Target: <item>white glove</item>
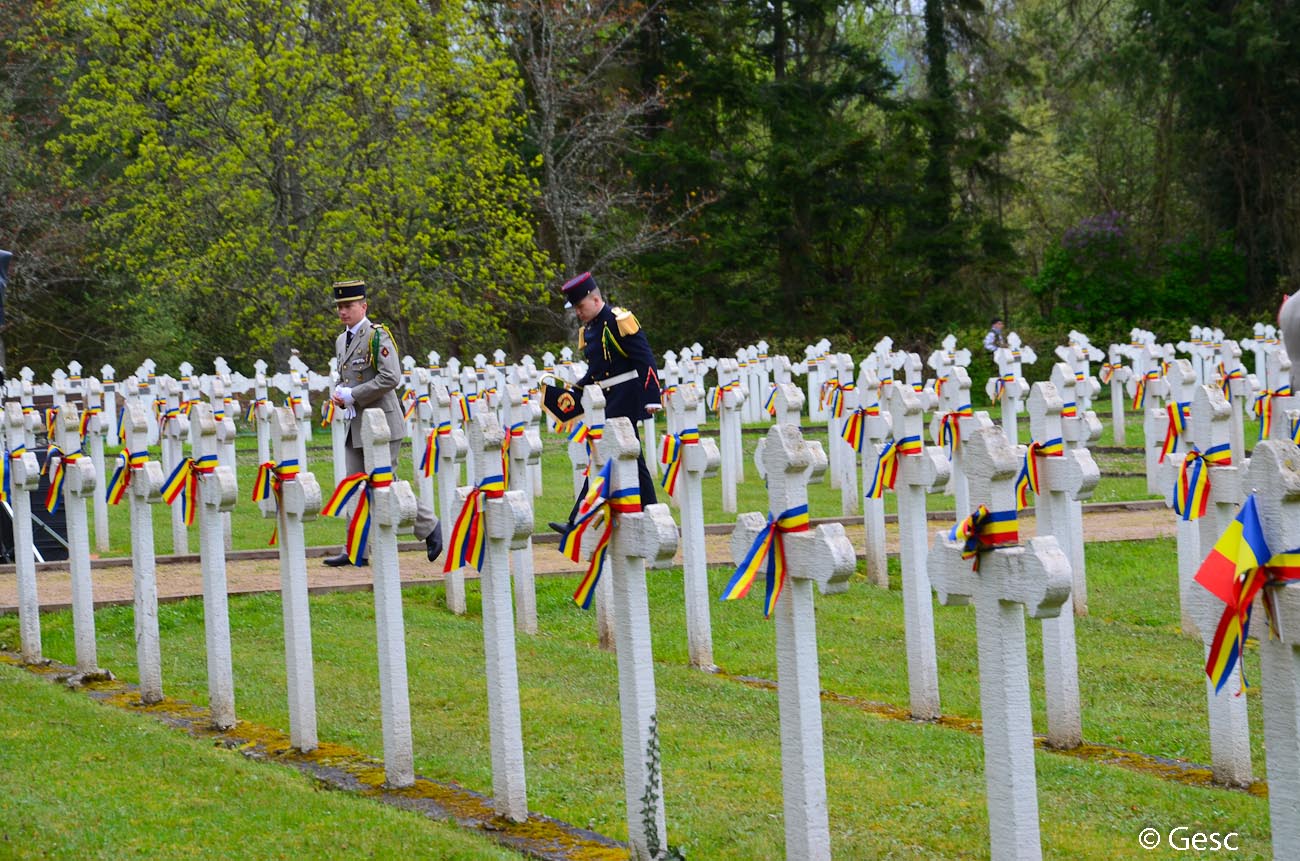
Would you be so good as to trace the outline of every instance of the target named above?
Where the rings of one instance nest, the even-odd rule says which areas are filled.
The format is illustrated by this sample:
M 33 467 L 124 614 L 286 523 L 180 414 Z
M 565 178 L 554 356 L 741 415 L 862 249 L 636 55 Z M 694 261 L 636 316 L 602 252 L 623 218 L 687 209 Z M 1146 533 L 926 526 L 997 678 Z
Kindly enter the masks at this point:
M 334 397 L 342 401 L 345 407 L 351 408 L 353 403 L 351 387 L 340 386 L 336 386 L 333 393 Z
M 356 409 L 352 406 L 348 406 L 344 412 L 344 420 L 349 421 L 356 416 Z

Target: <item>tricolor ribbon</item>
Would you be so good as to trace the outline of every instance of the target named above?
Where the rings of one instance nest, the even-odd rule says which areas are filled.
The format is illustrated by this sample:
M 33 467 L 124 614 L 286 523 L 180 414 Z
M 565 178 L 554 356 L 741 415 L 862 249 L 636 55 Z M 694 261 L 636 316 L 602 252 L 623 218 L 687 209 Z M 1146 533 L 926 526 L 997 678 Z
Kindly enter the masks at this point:
M 260 464 L 253 484 L 252 499 L 255 502 L 274 497 L 278 511 L 281 501 L 281 487 L 284 482 L 295 480 L 300 472 L 298 460 L 292 457 L 277 464 L 269 461 Z M 267 546 L 275 546 L 278 540 L 278 519 Z
M 1143 376 L 1136 379 L 1135 383 L 1134 396 L 1132 404 L 1132 410 L 1138 410 L 1143 409 L 1145 405 L 1146 391 L 1149 383 L 1159 379 L 1161 375 L 1160 370 L 1150 370 Z
M 513 439 L 525 436 L 525 422 L 519 421 L 507 428 L 503 427 L 504 432 L 501 450 L 502 458 L 502 472 L 504 484 L 508 489 L 510 482 L 510 451 Z
M 980 504 L 974 512 L 952 528 L 949 533 L 948 541 L 962 541 L 962 559 L 973 559 L 972 570 L 979 570 L 979 551 L 1009 545 L 1018 543 L 1018 529 L 1017 514 L 1015 510 L 991 512 L 985 505 Z
M 1185 434 L 1190 413 L 1190 402 L 1185 402 L 1167 403 L 1166 408 L 1168 419 L 1167 429 L 1158 462 L 1163 463 L 1166 457 L 1176 451 L 1179 439 Z
M 1029 506 L 1029 494 L 1039 495 L 1041 482 L 1037 457 L 1062 457 L 1064 451 L 1062 438 L 1056 437 L 1045 442 L 1031 441 L 1026 451 L 1026 457 L 1016 483 L 1017 511 Z
M 1014 374 L 1005 374 L 995 378 L 994 384 L 994 391 L 992 399 L 994 403 L 1001 401 L 1008 384 L 1014 382 L 1016 378 Z
M 1230 466 L 1232 462 L 1230 446 L 1226 443 L 1208 449 L 1203 453 L 1194 448 L 1187 453 L 1181 466 L 1174 491 L 1174 511 L 1185 521 L 1197 520 L 1206 513 L 1211 486 L 1209 471 L 1211 467 Z
M 770 512 L 765 526 L 757 535 L 746 556 L 737 568 L 720 596 L 720 600 L 733 600 L 745 597 L 750 590 L 760 571 L 764 571 L 766 587 L 764 603 L 764 618 L 770 618 L 787 578 L 787 564 L 783 540 L 784 534 L 809 531 L 810 527 L 807 503 L 783 511 L 778 517 L 773 518 Z
M 770 387 L 770 391 L 764 404 L 764 409 L 770 416 L 775 416 L 776 412 L 776 407 L 775 400 L 777 389 L 777 385 L 773 382 Z
M 256 420 L 257 412 L 258 407 L 267 403 L 267 399 L 258 398 L 250 402 L 244 416 L 244 421 L 255 424 Z M 332 400 L 327 402 L 332 404 Z
M 1221 387 L 1224 398 L 1230 400 L 1232 396 L 1231 390 L 1233 381 L 1243 381 L 1245 377 L 1244 371 L 1241 366 L 1238 366 L 1231 371 L 1227 371 L 1223 363 L 1219 363 L 1219 369 L 1221 380 Z
M 470 491 L 455 522 L 450 539 L 450 546 L 444 566 L 444 573 L 471 566 L 481 571 L 486 547 L 486 526 L 483 521 L 485 499 L 501 498 L 505 493 L 504 475 L 494 475 L 486 477 Z
M 356 495 L 357 503 L 348 525 L 345 540 L 345 551 L 354 566 L 366 556 L 371 520 L 372 491 L 376 488 L 388 487 L 393 483 L 394 477 L 391 465 L 378 468 L 368 475 L 364 472 L 355 473 L 344 478 L 340 481 L 330 499 L 320 512 L 326 516 L 344 516 L 348 502 Z
M 51 440 L 56 439 L 57 425 L 57 421 L 60 407 L 53 407 L 45 410 L 45 418 L 47 438 Z
M 899 446 L 896 442 L 891 440 L 881 450 L 871 478 L 864 494 L 865 498 L 872 499 L 882 498 L 886 488 L 895 489 L 899 465 L 898 460 L 900 452 Z
M 213 473 L 218 465 L 218 457 L 214 454 L 200 456 L 198 460 L 187 457 L 182 459 L 164 483 L 162 490 L 162 500 L 171 506 L 179 497 L 182 502 L 182 512 L 185 526 L 192 525 L 198 501 L 198 482 L 201 477 Z
M 1099 379 L 1102 384 L 1108 384 L 1112 382 L 1115 372 L 1123 365 L 1117 364 L 1113 364 L 1109 362 L 1104 362 L 1099 371 Z
M 670 496 L 674 494 L 682 463 L 682 446 L 699 444 L 700 438 L 698 428 L 693 427 L 684 429 L 678 434 L 666 434 L 663 439 L 660 462 L 666 466 L 660 480 L 661 485 Z
M 89 427 L 91 419 L 102 412 L 101 408 L 95 407 L 89 407 L 81 413 L 79 427 L 79 435 L 82 442 L 84 444 L 89 433 Z
M 143 468 L 148 459 L 148 451 L 130 452 L 124 449 L 119 453 L 117 466 L 106 490 L 106 499 L 109 504 L 118 505 L 123 497 L 130 483 L 133 473 L 137 470 Z
M 1274 399 L 1281 394 L 1276 391 L 1265 389 L 1257 395 L 1254 405 L 1254 412 L 1259 424 L 1259 440 L 1270 438 L 1274 410 Z
M 420 466 L 422 476 L 429 477 L 435 475 L 440 469 L 443 437 L 449 437 L 451 433 L 451 424 L 449 419 L 438 423 L 436 427 L 429 430 L 425 449 Z
M 335 403 L 332 398 L 322 402 L 322 419 L 320 425 L 323 428 L 329 427 L 333 422 L 336 416 L 337 411 Z
M 65 465 L 79 461 L 85 456 L 80 449 L 65 455 L 58 446 L 51 445 L 47 450 L 45 467 L 50 476 L 50 480 L 45 503 L 47 512 L 53 513 L 58 509 L 62 496 L 62 489 L 65 477 Z M 49 469 L 51 462 L 57 458 L 53 471 Z
M 960 444 L 960 419 L 973 416 L 971 404 L 964 404 L 954 411 L 946 413 L 942 416 L 939 429 L 939 440 L 943 446 L 948 459 L 952 459 L 954 451 Z

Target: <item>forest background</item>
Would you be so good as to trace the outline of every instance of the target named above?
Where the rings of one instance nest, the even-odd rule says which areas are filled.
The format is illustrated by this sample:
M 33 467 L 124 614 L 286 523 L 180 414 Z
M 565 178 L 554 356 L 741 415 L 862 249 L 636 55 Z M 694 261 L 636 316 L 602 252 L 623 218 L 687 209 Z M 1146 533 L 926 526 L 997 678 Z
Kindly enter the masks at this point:
M 840 350 L 863 353 L 885 334 L 907 349 L 928 348 L 950 330 L 972 347 L 995 313 L 1040 349 L 1077 327 L 1098 343 L 1125 339 L 1134 325 L 1177 339 L 1193 323 L 1218 325 L 1242 337 L 1300 285 L 1300 7 L 1280 0 L 895 0 L 891 2 L 614 0 L 0 0 L 0 247 L 15 252 L 5 303 L 0 360 L 45 374 L 75 358 L 92 371 L 108 361 L 125 373 L 148 356 L 165 368 L 186 359 L 202 370 L 218 355 L 247 373 L 256 357 L 282 365 L 295 348 L 313 368 L 326 365 L 337 326 L 327 288 L 332 280 L 363 276 L 372 287 L 371 316 L 392 326 L 403 352 L 467 355 L 502 346 L 517 355 L 570 344 L 573 323 L 554 289 L 565 277 L 591 269 L 613 300 L 634 309 L 661 351 L 698 341 L 718 354 L 763 339 L 790 355 L 825 336 Z

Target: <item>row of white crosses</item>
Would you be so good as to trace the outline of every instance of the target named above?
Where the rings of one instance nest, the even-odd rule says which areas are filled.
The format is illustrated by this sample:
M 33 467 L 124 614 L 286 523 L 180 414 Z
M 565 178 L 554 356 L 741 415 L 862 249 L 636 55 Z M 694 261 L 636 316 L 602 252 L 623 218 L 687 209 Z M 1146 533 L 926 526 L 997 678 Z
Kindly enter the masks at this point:
M 1029 391 L 1029 386 L 1023 375 L 1023 366 L 1037 362 L 1037 356 L 1033 348 L 1023 344 L 1017 332 L 1007 334 L 1007 345 L 996 349 L 993 357 L 998 369 L 998 376 L 987 380 L 985 391 L 991 402 L 1001 406 L 1001 425 L 1009 441 L 1016 445 L 1019 441 L 1018 418 L 1023 402 Z

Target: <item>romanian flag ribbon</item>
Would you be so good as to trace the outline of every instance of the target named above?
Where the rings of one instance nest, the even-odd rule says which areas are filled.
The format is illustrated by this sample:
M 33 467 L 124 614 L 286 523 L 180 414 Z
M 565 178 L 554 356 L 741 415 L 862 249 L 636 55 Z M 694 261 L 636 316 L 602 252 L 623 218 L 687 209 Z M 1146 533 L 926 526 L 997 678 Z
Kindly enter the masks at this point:
M 1258 421 L 1260 440 L 1266 439 L 1270 436 L 1274 410 L 1273 400 L 1279 393 L 1266 389 L 1257 395 L 1254 406 L 1254 413 Z
M 885 488 L 894 489 L 896 483 L 899 466 L 898 459 L 900 453 L 899 444 L 891 440 L 881 450 L 871 478 L 864 495 L 868 499 L 882 499 Z
M 481 571 L 485 554 L 486 542 L 486 525 L 483 521 L 485 499 L 501 498 L 505 492 L 504 475 L 494 475 L 486 477 L 470 491 L 456 520 L 451 535 L 450 546 L 444 566 L 444 573 L 471 566 Z
M 340 481 L 330 499 L 322 509 L 321 513 L 327 516 L 343 516 L 347 504 L 353 496 L 357 496 L 357 504 L 348 525 L 345 540 L 345 551 L 354 565 L 365 558 L 371 522 L 371 495 L 373 489 L 390 486 L 394 480 L 392 466 L 383 466 L 368 474 L 361 472 L 347 476 Z
M 90 407 L 83 411 L 80 417 L 79 432 L 80 438 L 84 445 L 89 433 L 89 425 L 92 418 L 102 412 L 101 408 L 95 407 Z
M 775 398 L 777 390 L 777 384 L 772 382 L 768 395 L 764 404 L 764 409 L 770 416 L 775 416 L 776 412 Z
M 992 512 L 984 505 L 980 504 L 974 512 L 952 528 L 949 533 L 949 541 L 962 541 L 962 559 L 973 559 L 972 570 L 978 570 L 979 562 L 979 551 L 1018 543 L 1018 527 L 1017 514 L 1015 510 Z
M 407 390 L 403 397 L 405 407 L 403 417 L 404 421 L 409 421 L 415 413 L 418 401 L 417 396 L 414 390 Z
M 1076 401 L 1064 402 L 1062 408 L 1060 415 L 1062 419 L 1078 417 L 1078 411 Z
M 944 447 L 947 456 L 951 461 L 955 449 L 960 443 L 960 418 L 973 416 L 973 412 L 970 404 L 965 404 L 954 411 L 945 413 L 941 419 L 939 431 L 940 441 Z
M 284 460 L 278 464 L 268 461 L 260 464 L 253 484 L 252 499 L 255 502 L 274 496 L 278 508 L 281 497 L 281 487 L 284 481 L 296 480 L 300 470 L 298 460 L 293 458 Z M 268 545 L 275 546 L 278 539 L 278 518 Z
M 1223 363 L 1219 363 L 1219 369 L 1221 380 L 1221 387 L 1224 398 L 1230 400 L 1232 396 L 1232 383 L 1235 381 L 1241 381 L 1245 379 L 1244 371 L 1241 366 L 1237 366 L 1231 371 L 1227 371 Z
M 1177 450 L 1178 440 L 1186 432 L 1188 420 L 1190 413 L 1190 402 L 1178 402 L 1165 405 L 1168 418 L 1167 430 L 1158 462 L 1163 463 L 1166 457 Z
M 767 524 L 757 535 L 746 556 L 733 574 L 721 596 L 720 600 L 734 600 L 746 597 L 760 571 L 764 572 L 766 585 L 764 604 L 764 618 L 770 618 L 786 580 L 787 566 L 783 541 L 783 534 L 808 531 L 810 527 L 808 508 L 806 503 L 782 512 L 780 516 L 775 518 L 769 513 Z
M 198 503 L 198 484 L 200 477 L 210 474 L 215 470 L 218 464 L 217 455 L 203 455 L 197 460 L 187 457 L 182 459 L 164 483 L 162 490 L 163 501 L 170 505 L 180 498 L 182 502 L 182 510 L 184 521 L 187 526 L 192 525 Z
M 333 422 L 337 413 L 336 405 L 332 399 L 328 399 L 322 402 L 322 419 L 320 425 L 323 428 L 329 427 Z
M 65 455 L 57 445 L 51 445 L 47 450 L 45 469 L 49 472 L 50 480 L 45 502 L 46 510 L 51 513 L 57 510 L 62 498 L 62 491 L 65 475 L 65 464 L 70 463 L 75 463 L 84 456 L 80 450 Z M 52 470 L 50 468 L 51 462 L 57 460 Z
M 1122 366 L 1108 362 L 1104 362 L 1099 371 L 1099 381 L 1103 384 L 1109 384 L 1113 379 L 1115 372 Z
M 917 455 L 921 453 L 923 449 L 923 442 L 920 435 L 911 435 L 897 440 L 898 455 L 903 456 Z
M 1159 379 L 1162 372 L 1158 369 L 1147 371 L 1145 375 L 1136 379 L 1135 383 L 1134 396 L 1132 404 L 1132 409 L 1137 410 L 1144 408 L 1145 404 L 1146 390 L 1149 383 Z
M 1174 492 L 1174 510 L 1185 521 L 1197 520 L 1206 513 L 1211 485 L 1209 471 L 1211 467 L 1231 465 L 1231 451 L 1228 443 L 1210 448 L 1204 454 L 1195 448 L 1188 452 L 1181 466 Z
M 1040 491 L 1040 477 L 1037 457 L 1063 457 L 1063 439 L 1057 437 L 1044 442 L 1032 441 L 1027 449 L 1024 464 L 1016 482 L 1017 510 L 1028 507 L 1028 498 L 1030 491 L 1037 496 Z
M 686 445 L 698 445 L 700 438 L 698 428 L 693 427 L 684 429 L 678 434 L 666 434 L 663 439 L 660 462 L 666 466 L 660 480 L 661 485 L 669 495 L 674 495 L 677 481 L 681 470 L 681 463 L 682 447 Z
M 862 453 L 865 435 L 864 430 L 864 422 L 867 412 L 867 408 L 856 408 L 848 417 L 844 423 L 840 434 L 843 440 L 856 452 Z
M 117 466 L 106 490 L 106 499 L 109 504 L 118 505 L 129 486 L 132 475 L 135 471 L 141 469 L 148 460 L 148 451 L 130 452 L 124 449 L 119 453 Z

